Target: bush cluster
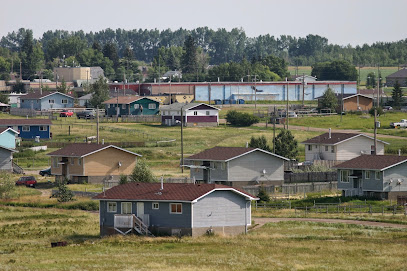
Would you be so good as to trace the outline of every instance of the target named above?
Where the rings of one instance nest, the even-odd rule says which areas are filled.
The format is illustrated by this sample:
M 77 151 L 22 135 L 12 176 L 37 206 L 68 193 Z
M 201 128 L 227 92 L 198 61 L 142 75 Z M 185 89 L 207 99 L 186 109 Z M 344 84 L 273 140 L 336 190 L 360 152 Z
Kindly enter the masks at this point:
M 259 122 L 260 120 L 260 118 L 256 116 L 248 114 L 248 113 L 239 112 L 235 110 L 231 110 L 226 114 L 226 118 L 227 122 L 234 126 L 251 126 L 251 125 Z

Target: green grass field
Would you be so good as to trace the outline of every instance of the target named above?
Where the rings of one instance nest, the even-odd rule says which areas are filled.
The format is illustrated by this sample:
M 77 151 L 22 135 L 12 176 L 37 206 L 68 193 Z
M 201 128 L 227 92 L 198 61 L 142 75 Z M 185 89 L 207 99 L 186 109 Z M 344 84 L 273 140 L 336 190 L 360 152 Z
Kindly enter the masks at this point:
M 189 237 L 180 238 L 170 237 L 149 238 L 134 236 L 117 236 L 100 239 L 98 214 L 83 211 L 10 207 L 0 207 L 0 265 L 2 270 L 403 270 L 405 266 L 405 247 L 407 240 L 407 230 L 401 230 L 369 227 L 354 225 L 315 223 L 307 222 L 284 222 L 268 224 L 245 235 L 231 237 L 217 236 L 193 238 Z M 68 246 L 51 248 L 51 242 L 66 241 Z

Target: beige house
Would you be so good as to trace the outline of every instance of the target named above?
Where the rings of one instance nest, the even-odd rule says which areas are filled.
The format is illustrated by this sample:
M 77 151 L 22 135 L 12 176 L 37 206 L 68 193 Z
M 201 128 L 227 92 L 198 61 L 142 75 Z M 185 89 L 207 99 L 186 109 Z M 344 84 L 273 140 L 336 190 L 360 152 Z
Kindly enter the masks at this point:
M 56 176 L 56 181 L 68 179 L 70 182 L 79 183 L 102 183 L 106 181 L 114 181 L 119 179 L 121 174 L 130 175 L 137 162 L 137 157 L 142 155 L 111 145 L 80 143 L 74 143 L 56 151 L 48 154 L 51 158 L 51 173 Z
M 346 161 L 355 158 L 363 154 L 374 154 L 374 138 L 363 134 L 347 133 L 333 133 L 329 132 L 302 142 L 305 146 L 305 160 L 308 161 L 321 160 Z M 379 140 L 377 140 L 377 155 L 384 155 L 384 145 L 389 143 Z
M 60 81 L 64 80 L 67 82 L 72 82 L 72 81 L 92 79 L 90 74 L 91 70 L 90 67 L 55 67 L 53 71 L 54 73 L 55 78 L 53 79 Z

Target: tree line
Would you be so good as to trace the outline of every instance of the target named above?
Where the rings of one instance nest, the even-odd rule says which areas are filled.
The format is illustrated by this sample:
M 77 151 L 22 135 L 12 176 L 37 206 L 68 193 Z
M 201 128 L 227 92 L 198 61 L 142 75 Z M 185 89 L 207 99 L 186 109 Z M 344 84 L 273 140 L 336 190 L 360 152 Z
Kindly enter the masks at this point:
M 54 30 L 45 32 L 40 39 L 34 39 L 32 30 L 22 28 L 1 38 L 0 43 L 0 76 L 4 78 L 9 71 L 19 72 L 19 63 L 22 62 L 23 78 L 32 79 L 38 75 L 38 70 L 42 70 L 44 78 L 51 77 L 52 68 L 61 65 L 101 66 L 109 79 L 116 80 L 126 80 L 135 81 L 140 79 L 139 66 L 152 64 L 152 77 L 157 78 L 157 74 L 163 74 L 167 70 L 181 70 L 197 81 L 206 80 L 214 80 L 218 77 L 230 78 L 238 80 L 248 75 L 248 70 L 255 70 L 251 74 L 263 74 L 264 80 L 278 80 L 286 76 L 287 72 L 277 72 L 266 63 L 268 56 L 273 56 L 285 65 L 314 65 L 319 62 L 346 61 L 353 65 L 373 66 L 374 65 L 387 66 L 404 65 L 407 61 L 407 39 L 395 42 L 378 42 L 373 44 L 353 47 L 330 44 L 326 38 L 312 34 L 298 38 L 287 35 L 276 37 L 268 34 L 255 37 L 248 37 L 242 28 L 234 28 L 229 31 L 223 28 L 215 30 L 203 27 L 190 30 L 181 28 L 176 30 L 138 29 L 131 30 L 117 29 L 107 29 L 96 32 Z M 210 74 L 210 66 L 222 66 Z M 221 71 L 221 75 L 213 75 Z

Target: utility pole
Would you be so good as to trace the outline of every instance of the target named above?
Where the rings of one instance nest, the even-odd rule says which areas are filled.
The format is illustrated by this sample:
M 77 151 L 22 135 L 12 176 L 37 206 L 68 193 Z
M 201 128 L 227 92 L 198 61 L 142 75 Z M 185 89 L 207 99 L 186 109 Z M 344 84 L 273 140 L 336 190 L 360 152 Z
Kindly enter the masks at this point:
M 20 60 L 20 80 L 22 80 L 22 63 Z
M 171 76 L 170 74 L 169 87 L 169 104 L 172 104 L 172 100 L 171 85 Z
M 40 93 L 42 96 L 42 68 L 40 71 L 40 82 L 39 87 Z
M 302 85 L 303 89 L 302 94 L 303 94 L 302 97 L 302 107 L 304 107 L 305 92 L 305 73 L 303 73 L 303 78 L 302 82 L 303 80 Z
M 254 88 L 255 96 L 255 108 L 257 108 L 257 84 L 256 86 L 257 80 L 257 75 L 255 75 L 255 88 L 254 86 L 255 90 Z
M 118 121 L 119 114 L 118 99 L 118 94 L 119 96 L 118 89 L 117 91 L 115 86 L 115 92 L 117 92 L 116 95 L 117 96 L 116 99 L 117 97 L 116 109 L 117 123 Z
M 377 108 L 375 108 L 374 113 L 374 154 L 377 155 Z
M 58 88 L 58 74 L 56 71 L 56 78 L 55 76 L 56 82 L 56 91 Z
M 97 113 L 96 111 L 97 117 L 97 124 L 96 122 L 97 126 L 96 124 L 97 128 L 97 144 L 99 144 L 99 108 L 97 105 Z
M 211 102 L 211 80 L 208 85 L 208 103 L 210 106 Z
M 378 72 L 377 87 L 377 109 L 380 105 L 380 78 L 381 80 L 380 75 L 379 64 L 378 66 Z
M 342 115 L 343 109 L 343 101 L 344 89 L 344 85 L 341 85 L 341 105 L 340 112 L 341 110 L 340 114 L 341 118 L 340 117 L 340 122 L 342 122 L 342 118 L 343 114 Z
M 89 70 L 85 71 L 87 72 L 87 92 L 89 92 Z
M 182 174 L 184 172 L 183 167 L 184 162 L 183 153 L 183 127 L 184 123 L 183 114 L 183 105 L 181 108 L 181 170 Z
M 286 124 L 287 130 L 289 129 L 288 124 L 289 126 L 289 91 L 288 89 L 289 85 L 288 81 L 288 77 L 286 77 L 286 81 L 287 85 L 286 84 L 287 89 L 286 106 Z
M 274 110 L 273 123 L 273 153 L 275 153 L 275 136 L 276 120 L 276 106 L 274 106 Z

